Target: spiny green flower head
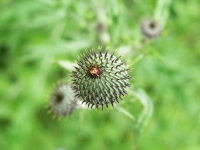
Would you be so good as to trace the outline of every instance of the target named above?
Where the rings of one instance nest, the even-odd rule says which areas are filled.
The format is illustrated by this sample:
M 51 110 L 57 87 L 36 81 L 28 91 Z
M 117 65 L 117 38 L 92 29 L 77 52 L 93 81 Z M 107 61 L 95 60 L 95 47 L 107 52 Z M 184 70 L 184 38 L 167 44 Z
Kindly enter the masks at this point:
M 68 116 L 75 110 L 77 102 L 72 89 L 71 89 L 70 85 L 69 85 L 65 83 L 61 82 L 57 84 L 50 95 L 48 107 L 50 108 L 50 112 L 53 113 L 54 116 L 62 117 L 63 116 Z
M 103 52 L 101 48 L 99 48 L 98 51 L 93 50 L 86 52 L 78 59 L 77 64 L 78 65 L 72 73 L 72 88 L 75 92 L 75 96 L 79 98 L 82 102 L 87 104 L 89 108 L 90 104 L 91 105 L 91 109 L 94 105 L 97 109 L 100 105 L 101 106 L 103 110 L 103 106 L 109 107 L 108 106 L 108 104 L 112 104 L 116 102 L 124 96 L 127 92 L 126 90 L 127 86 L 131 86 L 130 85 L 128 81 L 132 77 L 128 76 L 128 72 L 130 69 L 125 67 L 125 62 L 121 62 L 120 57 L 115 57 L 114 54 L 115 52 L 111 54 L 108 53 L 108 49 L 107 49 Z

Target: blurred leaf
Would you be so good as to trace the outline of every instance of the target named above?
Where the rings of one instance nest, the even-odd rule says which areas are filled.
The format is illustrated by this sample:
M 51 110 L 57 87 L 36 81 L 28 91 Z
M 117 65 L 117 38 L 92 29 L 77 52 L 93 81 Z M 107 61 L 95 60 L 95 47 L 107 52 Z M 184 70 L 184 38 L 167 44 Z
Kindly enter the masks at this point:
M 116 105 L 115 106 L 114 108 L 118 110 L 120 112 L 128 117 L 135 123 L 136 121 L 135 117 L 127 111 L 121 107 Z
M 133 92 L 136 97 L 137 97 L 142 104 L 144 108 L 143 107 L 143 112 L 141 113 L 137 122 L 137 130 L 142 130 L 147 124 L 153 113 L 153 105 L 152 101 L 146 93 L 141 89 L 137 90 L 134 90 Z
M 172 1 L 173 0 L 158 0 L 157 3 L 157 5 L 155 11 L 155 15 L 154 13 L 155 18 L 162 26 L 163 27 L 165 26 L 167 21 L 169 17 L 170 8 Z
M 69 61 L 63 60 L 59 60 L 57 61 L 55 60 L 56 63 L 62 67 L 66 69 L 72 71 L 70 70 L 74 70 L 74 66 L 76 66 L 76 64 Z

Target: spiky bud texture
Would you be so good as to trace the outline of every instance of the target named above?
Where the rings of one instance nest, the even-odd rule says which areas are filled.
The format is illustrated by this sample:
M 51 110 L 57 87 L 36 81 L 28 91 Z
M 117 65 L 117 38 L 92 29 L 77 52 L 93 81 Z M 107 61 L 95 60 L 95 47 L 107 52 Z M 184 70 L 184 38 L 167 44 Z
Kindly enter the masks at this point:
M 149 38 L 155 38 L 159 36 L 162 30 L 162 28 L 160 24 L 158 24 L 160 23 L 152 19 L 144 19 L 141 23 L 141 30 L 144 37 Z
M 70 86 L 71 85 L 69 85 L 65 83 L 58 83 L 55 87 L 54 89 L 50 95 L 48 107 L 50 108 L 50 113 L 51 111 L 54 115 L 59 117 L 64 116 L 68 116 L 73 112 L 76 107 L 76 99 L 72 90 Z
M 114 54 L 115 53 L 109 54 L 107 48 L 103 53 L 100 47 L 98 51 L 93 50 L 86 52 L 81 56 L 77 62 L 78 65 L 72 73 L 72 88 L 75 92 L 76 96 L 84 103 L 85 103 L 89 106 L 93 107 L 93 106 L 97 107 L 102 106 L 102 110 L 104 106 L 108 107 L 108 104 L 112 104 L 116 102 L 120 99 L 126 94 L 127 94 L 126 90 L 127 86 L 131 86 L 128 82 L 128 80 L 132 77 L 128 76 L 128 71 L 129 69 L 125 67 L 125 62 L 121 62 L 120 57 L 115 57 Z

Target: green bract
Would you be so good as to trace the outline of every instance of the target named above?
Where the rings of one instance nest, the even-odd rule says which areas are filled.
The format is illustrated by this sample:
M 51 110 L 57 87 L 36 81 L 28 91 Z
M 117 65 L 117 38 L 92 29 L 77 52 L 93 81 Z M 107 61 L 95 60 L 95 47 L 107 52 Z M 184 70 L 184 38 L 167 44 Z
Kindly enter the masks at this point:
M 125 63 L 120 60 L 120 57 L 115 57 L 114 54 L 108 54 L 107 48 L 103 53 L 100 47 L 98 51 L 92 50 L 88 52 L 86 52 L 81 56 L 77 62 L 78 66 L 79 67 L 75 67 L 76 70 L 72 72 L 72 88 L 75 92 L 77 97 L 84 103 L 85 102 L 89 106 L 93 107 L 93 106 L 97 107 L 102 106 L 102 110 L 104 105 L 108 108 L 108 104 L 112 104 L 119 100 L 120 99 L 126 94 L 127 94 L 126 89 L 126 87 L 131 85 L 127 81 L 132 77 L 128 76 L 128 71 L 129 69 L 125 67 Z

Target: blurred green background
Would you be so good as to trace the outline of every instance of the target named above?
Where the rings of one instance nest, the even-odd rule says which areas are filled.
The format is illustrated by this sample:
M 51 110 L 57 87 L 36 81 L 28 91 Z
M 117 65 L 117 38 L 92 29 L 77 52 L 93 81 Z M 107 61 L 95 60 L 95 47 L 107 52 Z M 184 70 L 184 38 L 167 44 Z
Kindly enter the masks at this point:
M 0 150 L 36 150 L 80 150 L 186 150 L 200 150 L 200 47 L 200 0 L 143 0 L 104 0 L 100 1 L 94 0 L 23 0 L 0 0 L 0 7 Z M 144 106 L 141 102 L 132 92 L 138 89 L 142 89 L 152 102 L 153 115 L 147 113 L 146 123 L 140 131 L 136 131 L 136 123 L 120 112 L 112 108 L 102 110 L 77 110 L 69 117 L 60 121 L 47 114 L 46 104 L 52 87 L 58 80 L 69 80 L 70 71 L 64 69 L 54 62 L 54 60 L 66 60 L 72 62 L 85 50 L 98 47 L 100 45 L 104 47 L 110 46 L 110 53 L 118 47 L 118 54 L 125 54 L 123 60 L 130 60 L 126 65 L 135 69 L 129 74 L 135 78 L 131 81 L 132 89 L 120 104 L 125 109 L 129 112 L 138 120 L 149 106 Z M 163 32 L 159 38 L 151 41 L 147 44 L 143 44 L 140 29 L 140 23 L 142 19 L 151 17 L 157 19 L 163 26 Z

